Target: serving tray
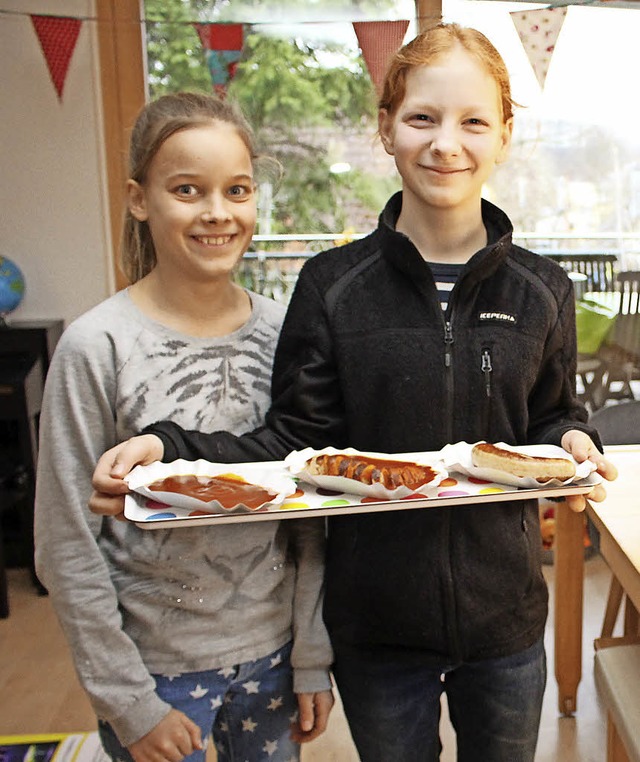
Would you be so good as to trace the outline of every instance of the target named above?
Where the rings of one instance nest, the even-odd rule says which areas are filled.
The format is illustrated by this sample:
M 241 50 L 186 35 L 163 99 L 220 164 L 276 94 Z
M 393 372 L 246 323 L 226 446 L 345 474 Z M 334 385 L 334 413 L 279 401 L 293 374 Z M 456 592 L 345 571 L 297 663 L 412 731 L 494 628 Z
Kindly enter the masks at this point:
M 232 512 L 214 514 L 188 510 L 165 505 L 137 493 L 127 494 L 125 501 L 125 517 L 143 529 L 159 529 L 203 525 L 215 525 L 258 521 L 374 513 L 384 511 L 424 509 L 460 505 L 481 505 L 501 501 L 546 498 L 588 493 L 602 478 L 594 473 L 588 477 L 572 484 L 535 488 L 518 488 L 469 476 L 452 471 L 437 487 L 396 500 L 382 500 L 330 490 L 298 481 L 296 492 L 277 506 L 268 506 L 257 511 L 240 513 Z M 269 462 L 269 467 L 279 471 L 285 468 L 284 462 Z

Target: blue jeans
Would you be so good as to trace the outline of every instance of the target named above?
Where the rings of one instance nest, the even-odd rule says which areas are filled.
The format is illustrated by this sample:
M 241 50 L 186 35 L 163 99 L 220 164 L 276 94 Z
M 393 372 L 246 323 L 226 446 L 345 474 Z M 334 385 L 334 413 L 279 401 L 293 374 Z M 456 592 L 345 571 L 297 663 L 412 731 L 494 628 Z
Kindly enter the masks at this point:
M 300 755 L 300 746 L 289 739 L 291 720 L 297 716 L 297 701 L 293 690 L 290 660 L 291 645 L 289 644 L 262 659 L 217 670 L 182 674 L 175 677 L 154 676 L 157 694 L 174 708 L 183 712 L 201 728 L 203 742 L 212 734 L 219 762 L 298 762 Z M 111 726 L 101 721 L 98 728 L 103 747 L 114 762 L 133 762 L 131 755 L 119 742 Z M 205 762 L 205 751 L 198 751 L 185 758 L 189 762 Z
M 446 693 L 451 720 L 456 732 L 459 762 L 533 762 L 537 739 L 546 677 L 546 660 L 543 642 L 539 641 L 523 652 L 507 657 L 456 665 L 444 664 L 437 668 L 389 662 L 383 651 L 342 653 L 337 644 L 334 674 L 351 732 L 362 762 L 437 762 L 441 749 L 439 731 L 441 693 Z

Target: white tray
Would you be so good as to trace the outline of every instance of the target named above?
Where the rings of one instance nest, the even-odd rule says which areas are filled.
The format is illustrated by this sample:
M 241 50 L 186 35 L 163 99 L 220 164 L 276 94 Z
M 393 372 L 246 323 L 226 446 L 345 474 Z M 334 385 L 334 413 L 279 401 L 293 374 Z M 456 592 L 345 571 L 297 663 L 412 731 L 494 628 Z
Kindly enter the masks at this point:
M 571 484 L 536 488 L 519 488 L 482 480 L 453 471 L 437 488 L 429 490 L 428 494 L 412 496 L 396 500 L 380 500 L 326 490 L 299 481 L 297 491 L 280 505 L 249 513 L 234 513 L 214 514 L 189 511 L 155 502 L 137 493 L 127 494 L 125 502 L 125 517 L 143 529 L 164 529 L 189 526 L 226 524 L 258 521 L 352 514 L 476 504 L 480 505 L 501 501 L 545 498 L 588 493 L 602 478 L 594 473 L 587 478 Z M 280 472 L 285 467 L 283 462 L 262 463 Z

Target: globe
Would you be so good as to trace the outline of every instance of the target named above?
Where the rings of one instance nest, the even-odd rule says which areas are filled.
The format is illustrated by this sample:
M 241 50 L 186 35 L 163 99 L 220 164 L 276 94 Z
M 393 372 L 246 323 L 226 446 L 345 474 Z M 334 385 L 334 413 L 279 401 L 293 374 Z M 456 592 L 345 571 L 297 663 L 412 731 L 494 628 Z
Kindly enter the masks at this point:
M 25 284 L 23 274 L 17 265 L 9 259 L 0 255 L 0 326 L 4 321 L 4 317 L 18 307 L 23 298 L 25 290 Z

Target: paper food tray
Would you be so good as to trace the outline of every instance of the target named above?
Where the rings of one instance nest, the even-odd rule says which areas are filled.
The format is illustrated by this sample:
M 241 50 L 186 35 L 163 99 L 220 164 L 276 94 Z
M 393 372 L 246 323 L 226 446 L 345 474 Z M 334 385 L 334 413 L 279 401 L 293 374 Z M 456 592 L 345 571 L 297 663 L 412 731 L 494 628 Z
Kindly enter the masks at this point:
M 134 493 L 127 495 L 125 502 L 125 517 L 143 529 L 164 529 L 188 526 L 213 525 L 258 521 L 374 513 L 384 511 L 434 508 L 461 505 L 481 505 L 500 501 L 555 497 L 577 494 L 587 494 L 601 479 L 596 473 L 579 482 L 568 485 L 522 489 L 453 472 L 443 479 L 435 491 L 430 491 L 429 495 L 416 494 L 399 500 L 381 500 L 329 490 L 298 481 L 296 493 L 284 500 L 282 504 L 251 513 L 204 514 L 167 506 Z M 281 473 L 286 467 L 283 462 L 260 463 Z
M 289 474 L 280 469 L 275 469 L 268 463 L 219 464 L 202 460 L 190 461 L 180 459 L 167 463 L 158 461 L 146 466 L 136 466 L 125 479 L 132 490 L 155 502 L 185 510 L 190 514 L 197 512 L 213 514 L 232 512 L 254 512 L 270 505 L 279 505 L 296 490 L 296 484 Z M 226 509 L 217 499 L 205 501 L 194 496 L 172 491 L 163 492 L 149 489 L 149 485 L 165 477 L 187 475 L 202 479 L 206 484 L 207 478 L 225 475 L 260 487 L 273 496 L 271 500 L 267 501 L 256 507 L 250 508 L 240 503 Z
M 408 497 L 417 491 L 426 496 L 432 496 L 442 480 L 449 475 L 438 453 L 424 452 L 416 454 L 395 454 L 361 451 L 352 448 L 340 449 L 328 447 L 320 450 L 309 448 L 292 452 L 284 459 L 284 464 L 292 476 L 307 484 L 341 493 L 382 500 L 396 500 Z M 412 464 L 428 467 L 431 472 L 431 480 L 413 489 L 402 485 L 392 489 L 379 482 L 370 484 L 358 482 L 351 478 L 335 475 L 312 474 L 308 469 L 308 461 L 315 457 L 325 455 L 343 455 L 349 457 L 367 457 L 376 460 Z
M 498 470 L 474 466 L 472 460 L 472 449 L 474 445 L 466 442 L 459 442 L 445 446 L 439 453 L 447 469 L 468 476 L 493 481 L 519 488 L 532 488 L 566 486 L 580 482 L 585 479 L 590 478 L 596 467 L 594 463 L 588 460 L 578 464 L 566 450 L 554 445 L 531 445 L 514 447 L 501 442 L 495 444 L 503 449 L 538 457 L 562 458 L 573 462 L 576 470 L 573 478 L 563 482 L 556 479 L 541 483 L 531 477 L 518 477 Z

